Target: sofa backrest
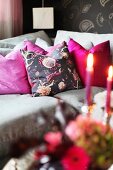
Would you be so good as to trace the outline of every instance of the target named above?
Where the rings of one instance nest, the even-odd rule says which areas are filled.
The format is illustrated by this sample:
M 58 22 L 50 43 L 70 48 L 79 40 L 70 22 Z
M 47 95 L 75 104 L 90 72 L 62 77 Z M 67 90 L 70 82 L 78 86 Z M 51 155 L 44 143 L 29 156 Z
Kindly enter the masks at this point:
M 23 41 L 26 39 L 30 40 L 34 42 L 35 42 L 35 41 L 37 37 L 41 38 L 49 43 L 51 43 L 51 41 L 47 34 L 42 30 L 43 31 L 37 31 L 39 32 L 25 34 L 18 36 L 6 39 L 0 40 L 0 49 L 2 46 L 2 49 L 5 45 L 5 44 L 9 44 L 9 47 L 14 45 L 14 46 Z M 3 45 L 4 43 L 4 46 Z M 7 46 L 8 48 L 8 45 Z
M 29 40 L 33 42 L 36 42 L 37 38 L 41 41 L 39 41 L 42 47 L 43 46 L 45 47 L 46 43 L 47 45 L 49 44 L 51 46 L 53 44 L 51 40 L 48 35 L 47 35 L 45 31 L 41 30 L 43 31 L 40 31 L 32 33 L 25 34 L 18 36 L 6 39 L 0 40 L 0 54 L 4 56 L 5 56 L 12 51 L 14 50 L 12 49 L 17 50 L 23 48 L 24 39 L 25 40 Z
M 60 43 L 65 40 L 67 43 L 71 37 L 72 38 L 80 44 L 87 49 L 90 49 L 91 47 L 96 45 L 102 42 L 109 40 L 110 42 L 110 50 L 112 58 L 112 62 L 113 60 L 113 36 L 112 32 L 111 34 L 100 34 L 92 33 L 78 32 L 66 31 L 62 30 L 58 30 L 56 35 L 54 43 L 55 45 L 59 43 Z

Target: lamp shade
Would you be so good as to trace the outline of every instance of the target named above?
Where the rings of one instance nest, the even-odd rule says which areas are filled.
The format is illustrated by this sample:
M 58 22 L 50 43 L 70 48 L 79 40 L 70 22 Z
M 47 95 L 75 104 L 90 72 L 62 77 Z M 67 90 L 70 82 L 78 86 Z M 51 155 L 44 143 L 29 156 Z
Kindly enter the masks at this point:
M 54 16 L 53 12 L 54 14 L 53 9 L 52 7 L 43 7 L 41 8 L 33 8 L 33 28 L 36 29 L 53 29 L 54 27 Z

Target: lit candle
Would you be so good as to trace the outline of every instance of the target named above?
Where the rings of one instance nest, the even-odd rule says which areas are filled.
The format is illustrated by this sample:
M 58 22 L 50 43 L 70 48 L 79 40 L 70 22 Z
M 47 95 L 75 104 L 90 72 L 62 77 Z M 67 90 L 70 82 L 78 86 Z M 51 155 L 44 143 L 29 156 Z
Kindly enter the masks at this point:
M 107 92 L 106 99 L 105 112 L 108 114 L 110 114 L 110 110 L 111 96 L 112 85 L 113 79 L 113 66 L 110 66 L 108 71 L 107 84 Z
M 86 75 L 86 105 L 90 106 L 92 104 L 91 93 L 91 86 L 92 82 L 93 68 L 93 54 L 91 53 L 89 53 L 87 58 L 87 62 Z

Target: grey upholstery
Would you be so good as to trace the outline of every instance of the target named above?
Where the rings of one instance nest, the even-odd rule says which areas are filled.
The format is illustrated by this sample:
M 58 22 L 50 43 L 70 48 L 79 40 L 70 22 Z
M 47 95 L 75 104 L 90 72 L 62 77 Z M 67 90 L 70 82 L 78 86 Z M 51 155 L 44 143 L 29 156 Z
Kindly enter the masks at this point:
M 54 110 L 57 102 L 57 99 L 54 97 L 59 97 L 76 108 L 79 109 L 83 104 L 85 93 L 85 89 L 81 89 L 79 90 L 72 90 L 64 92 L 58 94 L 53 97 L 46 96 L 42 97 L 33 97 L 29 94 L 25 95 L 0 95 L 0 144 L 0 155 L 4 153 L 4 154 L 8 152 L 8 147 L 11 142 L 21 137 L 30 136 L 34 136 L 38 135 L 39 131 L 38 130 L 38 124 L 36 120 L 41 110 L 45 110 L 43 111 L 48 115 L 54 114 Z M 103 88 L 93 87 L 92 91 L 93 95 L 103 90 Z

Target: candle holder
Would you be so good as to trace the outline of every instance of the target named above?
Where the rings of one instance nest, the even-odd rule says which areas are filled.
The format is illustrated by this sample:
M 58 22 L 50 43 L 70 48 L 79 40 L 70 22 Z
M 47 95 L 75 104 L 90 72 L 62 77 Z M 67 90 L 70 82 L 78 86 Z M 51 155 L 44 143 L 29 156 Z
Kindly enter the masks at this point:
M 102 122 L 104 125 L 109 125 L 110 120 L 111 116 L 106 112 L 105 111 Z
M 96 105 L 92 103 L 92 104 L 89 105 L 85 104 L 81 107 L 81 111 L 83 115 L 83 116 L 88 117 L 90 118 L 93 112 L 93 110 L 95 106 Z
M 112 110 L 111 107 L 109 112 L 106 112 L 104 109 L 104 113 L 103 120 L 102 121 L 104 125 L 110 125 L 110 121 L 112 113 Z

